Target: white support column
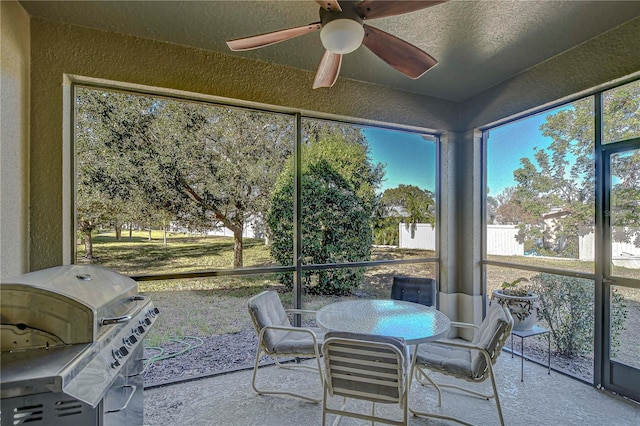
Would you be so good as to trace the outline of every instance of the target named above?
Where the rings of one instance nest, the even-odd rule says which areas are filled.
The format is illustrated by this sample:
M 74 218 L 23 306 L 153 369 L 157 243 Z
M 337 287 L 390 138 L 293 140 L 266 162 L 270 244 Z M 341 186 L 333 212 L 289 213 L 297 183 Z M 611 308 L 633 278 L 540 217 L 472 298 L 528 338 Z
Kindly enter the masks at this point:
M 450 133 L 443 137 L 441 156 L 441 214 L 440 231 L 441 251 L 440 276 L 441 282 L 440 307 L 452 320 L 457 321 L 478 323 L 482 320 L 484 299 L 481 293 L 481 284 L 482 270 L 480 265 L 481 255 L 482 216 L 481 195 L 482 188 L 481 151 L 481 132 L 474 130 L 460 133 Z

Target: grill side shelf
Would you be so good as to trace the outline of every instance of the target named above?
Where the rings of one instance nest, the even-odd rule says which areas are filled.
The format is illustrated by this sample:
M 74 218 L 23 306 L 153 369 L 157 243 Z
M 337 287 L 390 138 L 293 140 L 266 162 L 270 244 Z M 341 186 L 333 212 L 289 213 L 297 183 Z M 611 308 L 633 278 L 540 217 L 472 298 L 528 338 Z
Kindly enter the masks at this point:
M 48 350 L 44 348 L 19 351 L 2 352 L 1 358 L 0 381 L 0 399 L 9 398 L 52 391 L 59 393 L 62 389 L 62 379 L 58 374 L 63 368 L 74 360 L 84 356 L 85 352 L 89 351 L 90 344 L 79 344 L 53 347 Z

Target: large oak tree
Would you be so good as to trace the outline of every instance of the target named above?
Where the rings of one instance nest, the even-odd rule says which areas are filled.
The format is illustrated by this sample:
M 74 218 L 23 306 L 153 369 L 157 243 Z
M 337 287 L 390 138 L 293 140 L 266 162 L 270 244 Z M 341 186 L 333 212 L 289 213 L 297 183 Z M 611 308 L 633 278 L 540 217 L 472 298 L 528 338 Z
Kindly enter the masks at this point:
M 292 119 L 288 116 L 179 100 L 156 98 L 127 93 L 88 90 L 82 93 L 86 98 L 79 101 L 81 112 L 97 121 L 98 133 L 85 132 L 92 143 L 89 153 L 78 154 L 87 157 L 87 162 L 79 165 L 80 174 L 87 177 L 80 181 L 81 185 L 93 186 L 103 196 L 115 191 L 120 199 L 132 203 L 141 201 L 160 215 L 173 217 L 180 223 L 199 229 L 213 229 L 221 225 L 232 231 L 234 236 L 234 268 L 243 267 L 243 231 L 249 217 L 258 224 L 267 210 L 273 185 L 293 147 Z M 92 163 L 102 155 L 104 166 L 96 167 Z

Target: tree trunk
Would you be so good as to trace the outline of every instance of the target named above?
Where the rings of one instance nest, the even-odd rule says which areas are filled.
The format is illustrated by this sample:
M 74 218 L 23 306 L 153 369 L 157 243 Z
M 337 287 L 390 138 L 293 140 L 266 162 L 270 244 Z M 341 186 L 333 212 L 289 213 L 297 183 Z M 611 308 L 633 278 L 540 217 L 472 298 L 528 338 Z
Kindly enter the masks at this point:
M 129 241 L 132 241 L 132 233 L 133 223 L 130 222 L 129 225 Z
M 166 246 L 167 244 L 167 230 L 166 225 L 163 225 L 163 245 Z
M 85 255 L 84 257 L 88 259 L 92 259 L 94 258 L 93 253 L 93 249 L 91 231 L 90 229 L 84 231 L 84 239 Z
M 148 232 L 148 241 L 152 241 L 152 231 L 151 227 L 149 227 Z
M 242 228 L 233 228 L 234 240 L 234 263 L 233 268 L 238 269 L 243 267 L 243 247 L 242 232 Z
M 118 221 L 116 221 L 115 224 L 115 230 L 116 240 L 119 241 L 121 240 L 122 234 L 121 223 Z

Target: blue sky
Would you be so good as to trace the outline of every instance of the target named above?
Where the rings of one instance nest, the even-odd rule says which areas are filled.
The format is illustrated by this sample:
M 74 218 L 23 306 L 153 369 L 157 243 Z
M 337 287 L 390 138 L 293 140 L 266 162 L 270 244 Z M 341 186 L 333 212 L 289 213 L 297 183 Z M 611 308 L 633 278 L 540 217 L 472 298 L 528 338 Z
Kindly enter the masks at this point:
M 425 140 L 418 134 L 378 128 L 364 127 L 363 132 L 369 142 L 371 156 L 374 162 L 385 163 L 385 180 L 382 185 L 381 192 L 388 188 L 395 188 L 400 184 L 413 185 L 435 192 L 435 175 L 436 157 L 435 142 Z M 524 157 L 532 158 L 535 149 L 547 149 L 553 139 L 543 136 L 539 127 L 546 121 L 546 117 L 571 106 L 567 105 L 491 129 L 487 147 L 488 172 L 487 179 L 491 197 L 499 195 L 505 188 L 516 184 L 513 178 L 513 171 L 520 167 L 520 159 Z
M 371 157 L 374 163 L 385 163 L 385 179 L 382 184 L 381 192 L 389 188 L 394 188 L 401 184 L 418 186 L 420 188 L 435 191 L 435 175 L 436 159 L 435 142 L 423 140 L 422 135 L 393 130 L 365 127 L 363 132 L 369 143 Z
M 524 118 L 515 122 L 500 126 L 490 130 L 487 146 L 487 161 L 488 165 L 487 184 L 490 196 L 497 196 L 507 187 L 516 185 L 513 176 L 513 171 L 521 167 L 520 159 L 524 157 L 532 158 L 535 150 L 548 148 L 553 140 L 552 138 L 543 136 L 540 127 L 545 122 L 548 115 L 557 113 L 563 109 L 572 108 L 570 104 L 546 112 Z

